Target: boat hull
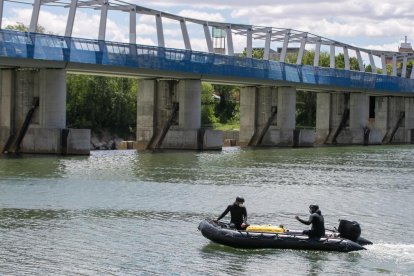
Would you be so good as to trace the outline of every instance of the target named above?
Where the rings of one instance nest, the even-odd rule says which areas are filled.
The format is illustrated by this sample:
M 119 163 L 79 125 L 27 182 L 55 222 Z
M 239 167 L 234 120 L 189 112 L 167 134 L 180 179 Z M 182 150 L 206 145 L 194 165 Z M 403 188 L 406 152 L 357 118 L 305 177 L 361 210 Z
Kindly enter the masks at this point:
M 222 227 L 211 220 L 203 220 L 198 227 L 204 237 L 214 242 L 225 245 L 238 248 L 272 248 L 287 249 L 310 250 L 349 252 L 353 251 L 364 250 L 365 248 L 359 244 L 350 240 L 336 237 L 334 238 L 324 237 L 320 239 L 311 239 L 307 236 L 301 234 L 297 234 L 287 232 L 282 234 L 278 233 L 262 233 L 242 231 Z

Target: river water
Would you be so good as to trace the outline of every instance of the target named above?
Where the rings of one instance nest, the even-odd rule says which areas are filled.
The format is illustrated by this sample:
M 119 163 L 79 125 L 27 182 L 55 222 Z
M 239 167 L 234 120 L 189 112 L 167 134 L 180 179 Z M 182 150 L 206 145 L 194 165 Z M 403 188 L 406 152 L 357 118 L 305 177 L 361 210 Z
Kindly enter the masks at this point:
M 371 146 L 366 147 L 336 147 L 297 149 L 255 149 L 226 148 L 221 152 L 184 152 L 138 153 L 134 151 L 95 151 L 88 157 L 26 156 L 20 158 L 0 157 L 0 275 L 328 275 L 377 275 L 414 275 L 414 146 Z M 236 249 L 212 243 L 201 235 L 197 228 L 200 221 L 208 217 L 217 217 L 237 195 L 245 196 L 250 224 L 282 224 L 291 229 L 308 228 L 293 219 L 296 214 L 306 218 L 309 203 L 319 204 L 324 215 L 327 228 L 336 227 L 339 218 L 359 221 L 362 228 L 362 236 L 374 242 L 366 251 L 347 253 L 266 249 L 254 250 Z

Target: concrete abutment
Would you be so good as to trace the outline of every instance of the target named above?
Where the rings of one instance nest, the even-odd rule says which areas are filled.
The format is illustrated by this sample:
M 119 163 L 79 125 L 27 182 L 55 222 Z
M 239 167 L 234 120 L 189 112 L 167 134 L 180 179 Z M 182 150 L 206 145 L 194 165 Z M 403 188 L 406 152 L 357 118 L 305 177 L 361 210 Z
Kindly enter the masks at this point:
M 222 132 L 209 129 L 201 129 L 201 80 L 167 80 L 145 79 L 139 81 L 137 97 L 137 150 L 156 149 L 177 149 L 200 150 L 221 150 L 223 143 Z
M 282 86 L 276 87 L 252 87 L 242 87 L 240 91 L 240 126 L 239 143 L 241 147 L 258 145 L 265 146 L 299 146 L 304 145 L 308 146 L 314 143 L 308 139 L 313 140 L 313 133 L 311 132 L 296 135 L 297 139 L 295 143 L 296 105 L 296 89 L 293 87 Z
M 24 153 L 67 154 L 90 154 L 90 130 L 84 129 L 66 129 L 66 70 L 58 69 L 2 69 L 0 72 L 1 89 L 0 94 L 0 144 L 3 150 L 8 140 L 12 141 L 11 144 L 17 143 L 16 136 L 20 131 L 33 104 L 33 98 L 39 98 L 39 105 L 35 110 L 31 118 L 30 124 L 24 137 L 20 144 L 19 152 Z
M 319 92 L 317 96 L 316 140 L 314 144 L 348 144 L 359 145 L 363 144 L 368 145 L 396 143 L 412 143 L 414 124 L 412 123 L 414 107 L 414 99 L 401 96 L 380 96 L 354 92 L 350 93 L 326 92 Z

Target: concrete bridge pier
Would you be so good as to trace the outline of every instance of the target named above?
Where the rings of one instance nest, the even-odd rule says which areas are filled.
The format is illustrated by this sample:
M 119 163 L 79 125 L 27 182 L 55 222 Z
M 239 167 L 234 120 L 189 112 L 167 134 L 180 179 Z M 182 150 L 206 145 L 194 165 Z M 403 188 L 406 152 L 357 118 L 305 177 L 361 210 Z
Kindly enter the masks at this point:
M 368 121 L 368 96 L 363 93 L 327 93 L 321 92 L 317 94 L 316 134 L 315 144 L 364 144 Z
M 317 100 L 316 139 L 316 144 L 378 144 L 401 143 L 412 143 L 414 138 L 414 99 L 410 98 L 385 96 L 375 96 L 364 93 L 317 93 Z
M 405 143 L 414 144 L 414 98 L 410 97 L 406 97 L 408 98 L 405 98 L 405 111 L 404 124 L 405 130 L 404 128 L 405 135 L 404 139 Z
M 222 132 L 201 128 L 201 80 L 166 80 L 146 79 L 139 81 L 138 85 L 137 102 L 137 150 L 156 149 L 178 149 L 201 150 L 220 150 L 222 147 Z
M 293 146 L 293 140 L 295 127 L 296 97 L 296 89 L 292 87 L 255 87 L 242 87 L 240 93 L 240 126 L 239 143 L 241 147 L 252 146 Z
M 414 125 L 413 121 L 414 115 L 414 98 L 396 97 L 381 97 L 377 96 L 375 97 L 371 97 L 371 106 L 375 102 L 374 111 L 370 111 L 370 126 L 371 130 L 370 137 L 370 144 L 413 143 L 413 133 Z
M 4 69 L 0 71 L 1 88 L 0 95 L 1 108 L 0 113 L 0 143 L 3 150 L 8 144 L 7 152 L 35 153 L 58 154 L 89 154 L 90 142 L 90 130 L 66 129 L 66 71 L 59 69 Z M 19 137 L 25 134 L 20 144 L 18 143 Z M 38 100 L 38 107 L 34 108 L 34 102 Z M 24 132 L 24 125 L 28 125 L 27 131 Z

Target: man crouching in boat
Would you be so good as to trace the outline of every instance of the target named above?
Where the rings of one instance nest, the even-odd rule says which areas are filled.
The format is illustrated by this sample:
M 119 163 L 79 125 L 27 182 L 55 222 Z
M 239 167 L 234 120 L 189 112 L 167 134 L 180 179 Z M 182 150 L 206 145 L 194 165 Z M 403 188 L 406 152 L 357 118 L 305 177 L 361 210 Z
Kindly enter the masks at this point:
M 312 224 L 311 228 L 312 229 L 303 231 L 303 234 L 309 236 L 309 238 L 318 239 L 325 235 L 324 218 L 322 215 L 318 205 L 310 205 L 309 208 L 310 216 L 308 221 L 300 219 L 298 216 L 295 216 L 295 219 L 304 224 L 308 225 Z
M 243 230 L 247 228 L 250 224 L 247 224 L 247 211 L 243 204 L 245 200 L 241 197 L 236 197 L 235 201 L 232 205 L 228 205 L 228 206 L 224 212 L 216 219 L 213 221 L 218 221 L 228 214 L 229 211 L 231 215 L 230 226 L 234 227 L 239 230 Z

